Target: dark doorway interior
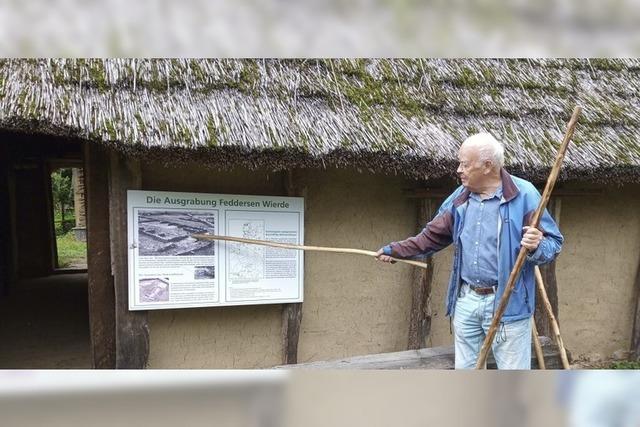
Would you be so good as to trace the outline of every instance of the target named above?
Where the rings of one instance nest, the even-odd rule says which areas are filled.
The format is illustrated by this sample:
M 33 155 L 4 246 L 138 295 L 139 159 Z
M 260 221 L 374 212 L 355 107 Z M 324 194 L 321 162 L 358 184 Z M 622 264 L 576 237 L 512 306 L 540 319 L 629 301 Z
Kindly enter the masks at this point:
M 51 183 L 51 171 L 61 166 L 82 165 L 81 143 L 63 138 L 0 131 L 0 368 L 90 368 L 89 324 L 86 268 L 73 270 L 73 274 L 58 269 L 58 262 Z

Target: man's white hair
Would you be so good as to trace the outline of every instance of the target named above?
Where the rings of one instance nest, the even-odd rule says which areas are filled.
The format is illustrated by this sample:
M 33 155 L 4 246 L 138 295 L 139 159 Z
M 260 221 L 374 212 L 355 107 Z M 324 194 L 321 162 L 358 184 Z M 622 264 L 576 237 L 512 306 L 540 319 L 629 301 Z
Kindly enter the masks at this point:
M 462 144 L 466 146 L 474 146 L 478 148 L 480 155 L 480 160 L 483 161 L 489 160 L 496 166 L 500 168 L 504 166 L 504 146 L 494 137 L 490 133 L 482 132 L 468 137 Z

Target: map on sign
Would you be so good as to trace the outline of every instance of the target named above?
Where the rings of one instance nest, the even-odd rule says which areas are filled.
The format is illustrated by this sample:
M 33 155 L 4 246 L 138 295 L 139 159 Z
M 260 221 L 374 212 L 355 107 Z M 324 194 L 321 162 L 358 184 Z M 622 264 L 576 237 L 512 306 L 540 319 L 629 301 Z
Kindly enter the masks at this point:
M 253 282 L 258 281 L 264 278 L 265 252 L 267 247 L 258 245 L 233 242 L 227 242 L 229 265 L 228 277 L 232 283 Z M 251 220 L 234 219 L 229 221 L 228 235 L 247 239 L 260 240 L 265 240 L 264 220 Z

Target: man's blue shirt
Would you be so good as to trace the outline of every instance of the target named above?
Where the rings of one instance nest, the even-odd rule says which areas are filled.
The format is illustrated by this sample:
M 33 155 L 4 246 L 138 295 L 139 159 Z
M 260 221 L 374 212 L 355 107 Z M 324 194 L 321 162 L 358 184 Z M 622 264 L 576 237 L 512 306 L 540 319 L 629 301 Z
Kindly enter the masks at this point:
M 461 280 L 473 286 L 490 286 L 498 284 L 498 240 L 499 208 L 502 195 L 502 186 L 500 186 L 492 197 L 482 200 L 480 195 L 476 193 L 470 193 L 461 236 L 462 256 L 461 261 Z
M 467 220 L 466 212 L 469 206 L 470 192 L 463 186 L 459 186 L 443 203 L 435 216 L 418 235 L 393 243 L 384 248 L 386 253 L 398 258 L 409 258 L 419 256 L 429 256 L 452 244 L 454 245 L 454 255 L 446 300 L 447 316 L 453 315 L 462 279 L 461 275 L 462 257 L 462 233 Z M 540 194 L 530 182 L 511 175 L 504 169 L 500 170 L 502 185 L 502 195 L 498 203 L 499 209 L 500 227 L 495 221 L 495 228 L 500 238 L 495 247 L 499 253 L 497 257 L 498 265 L 498 284 L 495 297 L 499 301 L 506 288 L 511 271 L 516 263 L 520 253 L 523 227 L 530 225 L 541 200 Z M 514 322 L 531 316 L 535 309 L 535 293 L 536 289 L 534 267 L 553 261 L 561 250 L 564 239 L 552 217 L 545 209 L 538 228 L 544 236 L 536 250 L 527 256 L 502 318 L 507 322 Z

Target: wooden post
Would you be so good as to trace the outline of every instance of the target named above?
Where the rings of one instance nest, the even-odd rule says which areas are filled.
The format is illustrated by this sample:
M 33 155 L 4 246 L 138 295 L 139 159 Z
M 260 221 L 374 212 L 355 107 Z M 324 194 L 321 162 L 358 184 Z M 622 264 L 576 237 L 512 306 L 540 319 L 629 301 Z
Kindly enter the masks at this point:
M 640 265 L 639 263 L 636 275 L 635 286 L 635 313 L 633 327 L 632 332 L 631 347 L 632 355 L 636 360 L 640 360 Z
M 432 317 L 430 304 L 431 300 L 431 292 L 433 276 L 433 262 L 432 257 L 427 257 L 425 261 L 428 265 L 428 269 L 414 268 L 414 279 L 412 285 L 412 302 L 410 316 L 408 340 L 407 350 L 414 350 L 426 347 L 427 341 L 430 334 Z M 422 230 L 427 222 L 431 220 L 434 214 L 435 201 L 430 198 L 418 199 L 418 231 Z
M 11 267 L 12 263 L 10 259 L 11 253 L 10 244 L 11 246 L 11 229 L 12 225 L 10 215 L 9 178 L 9 152 L 7 144 L 1 144 L 0 147 L 0 299 L 8 292 Z
M 86 228 L 85 190 L 84 189 L 84 170 L 81 168 L 72 168 L 72 176 L 74 199 L 75 223 L 75 228 Z
M 41 159 L 32 159 L 25 156 L 19 162 L 12 165 L 11 196 L 12 224 L 14 243 L 15 272 L 19 278 L 43 277 L 51 273 L 54 269 L 55 249 L 55 239 L 52 214 L 50 207 L 51 197 L 51 187 L 47 186 L 48 179 L 45 164 Z
M 72 177 L 74 200 L 74 212 L 75 216 L 74 235 L 77 240 L 86 241 L 86 202 L 84 185 L 85 181 L 84 176 L 84 168 L 72 168 Z
M 302 317 L 302 303 L 283 304 L 282 317 L 282 324 L 283 360 L 284 365 L 297 363 L 298 348 L 300 329 Z M 293 197 L 303 195 L 295 186 L 293 171 L 287 170 L 284 176 L 284 185 L 287 196 Z
M 109 176 L 108 171 L 109 157 L 105 150 L 96 143 L 84 143 L 84 185 L 86 208 L 87 246 L 88 288 L 88 300 L 92 363 L 93 369 L 112 369 L 116 367 L 115 308 L 115 299 L 113 278 L 111 274 L 111 265 L 109 211 L 105 207 L 109 206 Z
M 550 263 L 539 267 L 545 287 L 546 292 L 554 314 L 555 318 L 558 319 L 558 291 L 556 275 L 556 262 L 555 260 Z M 555 335 L 549 317 L 546 313 L 545 307 L 539 292 L 537 292 L 535 312 L 535 318 L 536 326 L 540 335 L 551 337 Z M 561 199 L 557 196 L 550 199 L 548 210 L 558 225 L 560 225 L 560 221 Z
M 127 229 L 127 189 L 141 189 L 141 174 L 139 162 L 130 160 L 116 152 L 110 152 L 109 199 L 109 215 L 111 258 L 111 268 L 114 282 L 116 310 L 115 314 L 116 326 L 116 369 L 140 369 L 146 366 L 149 353 L 149 335 L 146 311 L 128 311 L 128 252 Z
M 8 200 L 10 232 L 9 257 L 8 261 L 9 265 L 9 283 L 11 287 L 18 279 L 18 245 L 17 222 L 17 210 L 16 206 L 17 202 L 16 195 L 16 183 L 15 172 L 13 169 L 13 161 L 8 162 L 7 178 Z

